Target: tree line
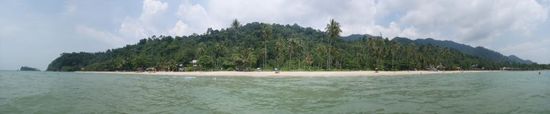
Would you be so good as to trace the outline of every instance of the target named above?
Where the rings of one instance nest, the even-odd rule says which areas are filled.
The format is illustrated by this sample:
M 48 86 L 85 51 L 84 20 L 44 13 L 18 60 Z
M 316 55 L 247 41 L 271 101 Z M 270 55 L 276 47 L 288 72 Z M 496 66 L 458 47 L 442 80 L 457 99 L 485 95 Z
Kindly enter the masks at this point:
M 127 45 L 121 48 L 110 49 L 104 52 L 97 52 L 93 53 L 83 52 L 63 53 L 48 65 L 47 71 L 134 71 L 152 68 L 162 71 L 198 70 L 203 71 L 249 71 L 258 69 L 269 70 L 276 68 L 283 70 L 301 70 L 306 71 L 329 70 L 424 70 L 428 69 L 451 70 L 469 70 L 488 69 L 495 70 L 504 67 L 509 67 L 525 69 L 549 69 L 550 65 L 532 64 L 525 64 L 493 61 L 470 55 L 465 54 L 453 49 L 431 45 L 417 45 L 413 43 L 401 43 L 378 36 L 363 35 L 357 40 L 346 40 L 340 36 L 341 31 L 339 22 L 332 20 L 326 25 L 325 32 L 308 27 L 302 27 L 296 24 L 292 25 L 269 24 L 256 22 L 241 25 L 238 20 L 234 20 L 229 28 L 214 30 L 210 28 L 203 34 L 195 34 L 187 36 L 154 36 L 140 40 L 137 44 Z

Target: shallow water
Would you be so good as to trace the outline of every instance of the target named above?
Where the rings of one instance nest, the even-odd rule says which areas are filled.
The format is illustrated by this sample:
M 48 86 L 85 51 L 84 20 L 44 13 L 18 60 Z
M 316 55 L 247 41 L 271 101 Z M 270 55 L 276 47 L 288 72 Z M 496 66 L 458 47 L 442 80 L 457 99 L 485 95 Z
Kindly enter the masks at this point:
M 550 113 L 550 71 L 544 71 L 542 75 L 538 75 L 538 71 L 514 72 L 492 72 L 476 73 L 444 74 L 413 76 L 355 77 L 237 77 L 199 77 L 104 74 L 71 73 L 49 72 L 32 72 L 0 71 L 0 113 L 97 113 Z

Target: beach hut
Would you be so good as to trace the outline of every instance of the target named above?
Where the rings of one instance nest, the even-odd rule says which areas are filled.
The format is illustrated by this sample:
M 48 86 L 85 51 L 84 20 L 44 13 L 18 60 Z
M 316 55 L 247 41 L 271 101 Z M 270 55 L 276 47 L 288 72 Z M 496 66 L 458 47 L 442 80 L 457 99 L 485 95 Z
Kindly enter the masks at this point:
M 146 69 L 146 71 L 151 72 L 156 72 L 158 70 L 154 67 L 150 67 Z
M 183 64 L 176 64 L 177 68 L 178 66 L 177 70 L 180 72 L 184 71 Z
M 194 71 L 198 69 L 196 67 L 198 66 L 198 62 L 200 61 L 193 59 L 195 60 L 193 60 L 189 62 L 193 65 L 192 66 L 191 70 Z
M 135 70 L 138 72 L 145 72 L 145 69 L 143 67 L 139 67 Z
M 439 71 L 440 70 L 445 70 L 446 68 L 444 65 L 440 64 L 437 66 L 436 65 L 436 69 Z
M 437 71 L 437 68 L 432 65 L 428 65 L 430 66 L 426 67 L 426 70 L 433 71 Z
M 193 65 L 193 67 L 196 67 L 198 62 L 198 60 L 192 60 L 191 62 Z

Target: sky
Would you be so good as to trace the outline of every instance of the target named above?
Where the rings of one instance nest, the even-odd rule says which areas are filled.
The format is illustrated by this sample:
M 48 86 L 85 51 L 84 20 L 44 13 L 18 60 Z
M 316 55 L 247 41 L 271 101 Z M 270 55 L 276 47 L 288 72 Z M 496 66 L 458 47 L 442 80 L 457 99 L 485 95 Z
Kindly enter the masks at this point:
M 515 55 L 522 58 L 545 64 L 550 63 L 550 0 L 0 0 L 0 70 L 14 70 L 22 66 L 30 66 L 44 70 L 50 62 L 64 52 L 95 52 L 122 47 L 129 44 L 134 44 L 141 39 L 156 35 L 165 35 L 178 36 L 205 33 L 207 28 L 219 29 L 229 27 L 232 20 L 237 19 L 242 23 L 257 22 L 287 24 L 296 24 L 323 30 L 331 18 L 340 23 L 343 31 L 342 35 L 359 34 L 381 35 L 391 38 L 398 36 L 414 39 L 423 38 L 432 38 L 442 40 L 449 40 L 473 46 L 482 46 L 499 52 L 505 55 Z

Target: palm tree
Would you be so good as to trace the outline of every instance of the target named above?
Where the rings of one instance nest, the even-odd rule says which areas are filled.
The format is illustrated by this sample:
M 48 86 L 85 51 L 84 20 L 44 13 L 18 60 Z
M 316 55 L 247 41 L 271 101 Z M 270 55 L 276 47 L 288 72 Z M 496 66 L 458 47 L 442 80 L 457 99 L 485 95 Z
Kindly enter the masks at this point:
M 239 29 L 241 25 L 240 22 L 236 19 L 234 19 L 231 25 L 232 30 L 231 28 L 232 34 L 231 32 L 231 37 L 230 39 L 232 40 L 228 40 L 230 41 L 225 43 L 235 43 L 233 42 L 237 37 L 238 39 L 239 34 L 238 27 Z
M 222 68 L 222 66 L 221 66 L 223 62 L 222 56 L 225 54 L 224 51 L 224 49 L 223 44 L 217 43 L 214 46 L 214 51 L 215 49 L 214 53 L 216 54 L 214 56 L 215 60 L 215 64 L 214 62 L 216 69 Z
M 272 34 L 272 30 L 270 25 L 264 24 L 263 23 L 262 30 L 262 36 L 264 39 L 264 57 L 262 66 L 264 70 L 265 68 L 265 67 L 267 59 L 267 41 L 271 35 Z
M 326 31 L 328 34 L 330 38 L 337 38 L 341 35 L 339 34 L 343 31 L 340 28 L 340 24 L 333 19 L 332 18 L 329 24 L 327 24 Z
M 287 62 L 290 69 L 291 68 L 295 66 L 293 65 L 292 64 L 293 60 L 292 59 L 293 56 L 295 56 L 294 54 L 297 52 L 294 50 L 298 48 L 298 40 L 297 42 L 296 38 L 290 38 L 292 39 L 287 39 L 288 51 L 287 53 L 289 54 L 289 59 L 288 61 L 290 62 Z
M 330 47 L 328 48 L 332 48 L 333 44 L 332 45 L 332 40 L 337 38 L 341 35 L 339 34 L 343 31 L 340 28 L 340 24 L 333 19 L 331 19 L 331 20 L 325 29 L 326 29 L 326 33 L 327 33 L 329 37 L 328 40 Z M 327 53 L 328 53 L 327 65 L 327 69 L 330 69 L 331 65 L 330 65 L 332 60 L 331 59 L 331 50 L 333 49 L 329 49 Z
M 232 28 L 236 29 L 240 27 L 241 26 L 240 22 L 236 19 L 234 19 L 231 25 Z

